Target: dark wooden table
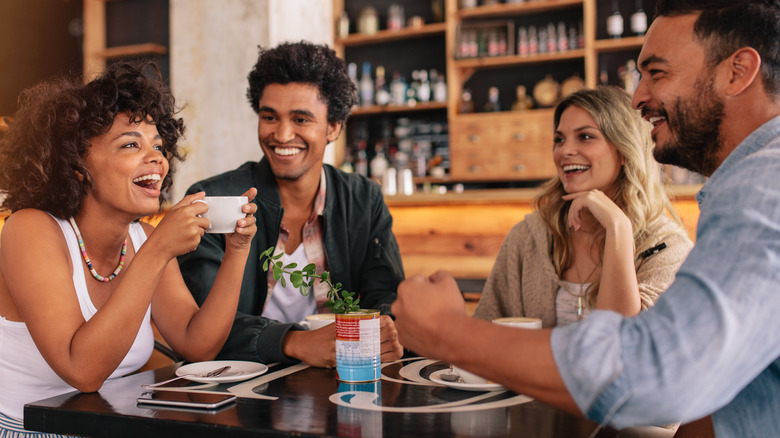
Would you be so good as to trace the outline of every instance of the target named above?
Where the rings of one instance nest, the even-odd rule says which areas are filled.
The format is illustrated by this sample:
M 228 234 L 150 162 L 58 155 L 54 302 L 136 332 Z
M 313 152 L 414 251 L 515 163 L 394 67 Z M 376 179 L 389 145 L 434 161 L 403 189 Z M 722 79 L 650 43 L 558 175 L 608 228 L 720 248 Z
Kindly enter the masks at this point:
M 71 393 L 25 405 L 24 419 L 26 428 L 39 431 L 100 437 L 132 436 L 145 438 L 178 436 L 199 437 L 288 436 L 395 437 L 457 436 L 588 437 L 598 428 L 594 423 L 509 391 L 483 392 L 464 391 L 436 385 L 428 379 L 430 374 L 446 367 L 444 363 L 415 358 L 384 366 L 382 380 L 370 384 L 350 385 L 338 381 L 335 370 L 312 368 L 301 365 L 289 367 L 271 366 L 267 373 L 250 381 L 212 386 L 209 390 L 220 392 L 235 392 L 260 398 L 240 398 L 235 404 L 214 412 L 156 408 L 136 404 L 136 399 L 145 391 L 140 385 L 166 379 L 174 375 L 176 365 L 109 381 L 96 393 Z M 615 430 L 603 429 L 594 436 L 615 437 Z M 197 385 L 182 380 L 179 386 L 190 387 Z

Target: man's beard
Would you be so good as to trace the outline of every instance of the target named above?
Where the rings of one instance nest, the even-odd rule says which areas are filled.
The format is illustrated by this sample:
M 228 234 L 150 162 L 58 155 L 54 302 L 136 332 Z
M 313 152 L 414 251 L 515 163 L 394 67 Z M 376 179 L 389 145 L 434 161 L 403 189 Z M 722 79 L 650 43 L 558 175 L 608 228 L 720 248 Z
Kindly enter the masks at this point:
M 656 143 L 653 154 L 655 159 L 660 163 L 679 166 L 709 177 L 719 166 L 719 156 L 724 144 L 720 137 L 720 128 L 724 115 L 724 105 L 722 101 L 718 100 L 712 87 L 713 82 L 710 78 L 696 81 L 693 97 L 684 102 L 684 98 L 677 98 L 674 104 L 674 119 L 671 119 L 666 111 L 661 109 L 671 134 L 669 141 L 661 147 Z

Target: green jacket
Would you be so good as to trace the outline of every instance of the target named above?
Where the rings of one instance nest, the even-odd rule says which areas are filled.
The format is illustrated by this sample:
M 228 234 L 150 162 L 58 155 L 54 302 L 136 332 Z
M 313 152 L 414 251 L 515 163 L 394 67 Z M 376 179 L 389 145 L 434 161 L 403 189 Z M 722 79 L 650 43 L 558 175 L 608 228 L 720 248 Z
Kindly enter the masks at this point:
M 324 212 L 323 239 L 328 268 L 334 281 L 342 283 L 344 290 L 358 292 L 361 307 L 376 309 L 389 314 L 391 304 L 395 300 L 397 287 L 404 276 L 398 245 L 392 231 L 392 218 L 377 184 L 361 176 L 342 172 L 325 164 L 327 190 Z M 267 159 L 258 162 L 247 162 L 236 169 L 196 183 L 188 189 L 188 194 L 203 191 L 210 196 L 240 195 L 253 186 L 259 190 L 254 202 L 259 205 L 256 217 L 258 230 L 252 243 L 244 275 L 238 309 L 230 335 L 218 357 L 222 359 L 245 360 L 264 362 L 290 362 L 294 360 L 282 354 L 282 340 L 289 330 L 302 330 L 301 325 L 278 322 L 261 316 L 267 295 L 266 274 L 259 259 L 260 253 L 277 243 L 283 211 L 277 186 Z M 225 238 L 224 234 L 205 234 L 197 249 L 178 258 L 184 280 L 199 305 L 203 303 L 212 286 L 224 254 Z

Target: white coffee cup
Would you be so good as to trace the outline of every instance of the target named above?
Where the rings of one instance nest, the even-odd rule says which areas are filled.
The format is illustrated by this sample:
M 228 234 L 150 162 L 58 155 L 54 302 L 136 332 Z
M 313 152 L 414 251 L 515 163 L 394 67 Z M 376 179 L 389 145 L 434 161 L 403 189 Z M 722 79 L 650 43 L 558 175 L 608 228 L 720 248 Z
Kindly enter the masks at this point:
M 302 324 L 309 330 L 314 330 L 318 329 L 335 322 L 335 314 L 329 313 L 324 313 L 322 314 L 318 314 L 308 315 L 305 319 Z
M 237 221 L 246 216 L 241 207 L 249 202 L 247 196 L 207 196 L 202 199 L 194 201 L 206 203 L 209 207 L 207 212 L 201 216 L 207 218 L 210 223 L 207 233 L 218 233 L 222 234 L 235 232 L 237 225 Z
M 497 324 L 520 328 L 533 329 L 542 329 L 542 322 L 540 318 L 522 317 L 517 317 L 505 317 L 494 319 L 493 318 L 492 322 Z

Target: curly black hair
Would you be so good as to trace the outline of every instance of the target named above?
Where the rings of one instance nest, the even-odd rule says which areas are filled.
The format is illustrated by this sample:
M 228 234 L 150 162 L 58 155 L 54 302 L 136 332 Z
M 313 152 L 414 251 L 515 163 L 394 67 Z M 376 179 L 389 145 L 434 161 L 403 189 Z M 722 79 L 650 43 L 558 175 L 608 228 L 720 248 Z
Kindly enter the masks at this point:
M 272 49 L 259 48 L 260 53 L 257 62 L 248 76 L 249 85 L 247 96 L 252 107 L 257 114 L 259 110 L 259 101 L 266 85 L 277 83 L 281 84 L 302 83 L 314 85 L 318 88 L 321 100 L 327 104 L 328 123 L 346 123 L 351 108 L 357 101 L 357 94 L 355 85 L 349 78 L 344 60 L 338 57 L 334 51 L 326 46 L 303 41 L 295 43 L 284 43 Z
M 110 65 L 100 76 L 85 84 L 80 77 L 64 77 L 41 83 L 22 92 L 19 98 L 19 107 L 8 129 L 0 139 L 0 193 L 5 195 L 2 207 L 13 212 L 24 208 L 37 208 L 64 220 L 80 210 L 83 201 L 92 188 L 92 176 L 84 163 L 93 139 L 109 130 L 118 114 L 131 114 L 130 121 L 134 123 L 149 120 L 155 124 L 163 141 L 163 154 L 171 163 L 169 172 L 162 184 L 163 194 L 170 185 L 174 159 L 183 160 L 177 141 L 184 132 L 184 122 L 175 116 L 179 110 L 169 89 L 161 80 L 159 70 L 155 64 L 147 62 L 141 64 L 122 62 Z

